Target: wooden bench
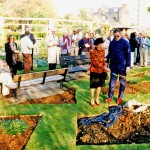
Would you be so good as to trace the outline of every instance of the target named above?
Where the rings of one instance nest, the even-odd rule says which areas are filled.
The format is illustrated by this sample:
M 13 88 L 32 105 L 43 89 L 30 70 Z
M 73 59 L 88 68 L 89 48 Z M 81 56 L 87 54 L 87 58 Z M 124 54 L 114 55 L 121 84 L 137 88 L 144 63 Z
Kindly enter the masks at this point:
M 89 69 L 90 65 L 90 59 L 89 55 L 80 55 L 76 56 L 62 56 L 60 59 L 60 64 L 62 68 L 65 67 L 69 67 L 69 73 L 80 72 L 85 72 Z
M 60 88 L 63 88 L 63 81 L 65 81 L 66 73 L 67 75 L 68 70 L 67 68 L 64 68 L 60 69 L 52 70 L 37 72 L 25 74 L 15 75 L 13 79 L 17 86 L 17 90 L 18 89 L 21 87 L 33 86 L 39 84 L 44 84 L 46 82 L 56 81 L 60 81 Z M 17 97 L 17 93 L 16 91 L 15 97 Z

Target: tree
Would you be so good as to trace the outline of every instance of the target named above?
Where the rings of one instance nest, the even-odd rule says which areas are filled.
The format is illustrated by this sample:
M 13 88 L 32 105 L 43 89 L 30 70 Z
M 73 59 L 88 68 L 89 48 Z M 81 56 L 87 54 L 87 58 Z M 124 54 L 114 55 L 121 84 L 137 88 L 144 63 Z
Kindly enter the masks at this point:
M 150 7 L 148 7 L 147 10 L 150 14 Z
M 27 0 L 11 0 L 7 1 L 2 1 L 0 8 L 0 15 L 6 17 L 18 17 L 27 18 L 29 17 L 34 18 L 47 18 L 54 17 L 55 15 L 54 10 L 52 6 L 51 0 L 33 0 L 35 1 Z
M 87 9 L 81 9 L 80 11 L 79 18 L 82 20 L 91 20 L 91 18 L 89 14 Z

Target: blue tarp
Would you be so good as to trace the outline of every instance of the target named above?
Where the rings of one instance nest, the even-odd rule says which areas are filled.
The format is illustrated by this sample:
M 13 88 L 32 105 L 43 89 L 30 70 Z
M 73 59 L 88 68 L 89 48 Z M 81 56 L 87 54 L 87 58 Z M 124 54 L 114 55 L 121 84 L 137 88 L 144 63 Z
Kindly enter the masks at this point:
M 114 107 L 109 107 L 109 113 L 104 113 L 98 116 L 94 117 L 87 118 L 83 118 L 79 120 L 79 124 L 83 126 L 84 125 L 90 125 L 96 123 L 104 125 L 104 127 L 108 128 L 116 122 L 120 115 L 122 115 L 122 106 L 112 106 Z

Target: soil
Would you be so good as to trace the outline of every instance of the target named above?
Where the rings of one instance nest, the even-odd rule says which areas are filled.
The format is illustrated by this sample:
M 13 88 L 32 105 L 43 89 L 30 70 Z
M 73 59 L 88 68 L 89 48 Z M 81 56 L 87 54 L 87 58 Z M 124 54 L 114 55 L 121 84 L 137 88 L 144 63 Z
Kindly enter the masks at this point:
M 135 82 L 135 84 L 129 81 L 127 81 L 126 86 L 125 92 L 123 93 L 128 94 L 146 94 L 150 93 L 150 89 L 149 91 L 150 87 L 150 82 L 140 82 L 136 84 Z M 119 90 L 119 85 L 120 87 L 119 82 L 117 82 L 115 90 L 115 94 L 118 94 Z M 102 93 L 105 94 L 109 93 L 108 92 L 108 87 L 103 87 L 102 89 Z
M 77 135 L 76 141 L 77 145 L 89 144 L 89 145 L 93 144 L 97 145 L 112 144 L 123 144 L 142 143 L 150 143 L 150 107 L 145 111 L 147 112 L 142 112 L 140 115 L 140 120 L 139 117 L 139 113 L 133 114 L 128 118 L 127 119 L 125 123 L 124 120 L 125 116 L 121 115 L 117 121 L 111 126 L 108 129 L 103 126 L 104 125 L 98 124 L 86 125 L 82 126 L 78 124 Z M 78 122 L 80 118 L 79 116 L 78 120 Z
M 30 127 L 24 132 L 21 134 L 14 135 L 2 133 L 2 131 L 0 131 L 0 150 L 22 150 L 25 146 L 29 139 L 39 120 L 41 117 L 42 116 L 38 116 L 32 115 L 34 116 L 14 116 L 4 117 L 0 117 L 0 120 L 6 120 L 21 119 L 25 121 Z
M 146 71 L 142 72 L 135 74 L 130 75 L 130 77 L 149 77 L 150 75 L 150 71 Z
M 63 92 L 63 93 L 50 96 L 38 99 L 34 99 L 26 101 L 25 101 L 19 104 L 68 104 L 66 103 L 71 104 L 77 103 L 76 102 L 75 94 L 76 90 L 75 88 L 69 88 L 68 90 Z

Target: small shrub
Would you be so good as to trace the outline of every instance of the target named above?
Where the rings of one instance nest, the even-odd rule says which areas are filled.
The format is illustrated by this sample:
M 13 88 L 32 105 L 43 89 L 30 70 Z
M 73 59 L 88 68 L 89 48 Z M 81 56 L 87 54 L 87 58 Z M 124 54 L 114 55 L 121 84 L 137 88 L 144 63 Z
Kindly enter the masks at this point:
M 23 133 L 25 131 L 29 128 L 29 125 L 24 122 L 24 121 L 20 119 L 17 119 L 13 120 L 0 120 L 0 127 L 4 133 L 9 134 L 10 134 L 14 135 Z

